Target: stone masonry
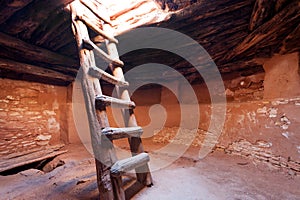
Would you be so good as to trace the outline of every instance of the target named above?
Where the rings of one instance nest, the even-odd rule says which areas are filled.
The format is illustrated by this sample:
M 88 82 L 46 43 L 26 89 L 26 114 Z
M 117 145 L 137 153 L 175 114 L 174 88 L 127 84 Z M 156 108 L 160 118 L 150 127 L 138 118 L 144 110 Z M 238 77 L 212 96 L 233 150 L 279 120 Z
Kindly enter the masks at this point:
M 0 79 L 0 87 L 1 91 L 0 96 L 0 156 L 7 155 L 13 153 L 18 153 L 23 152 L 53 144 L 57 144 L 60 143 L 60 138 L 64 130 L 64 124 L 61 122 L 65 114 L 63 105 L 65 105 L 67 93 L 65 87 L 53 86 L 37 83 L 4 79 Z

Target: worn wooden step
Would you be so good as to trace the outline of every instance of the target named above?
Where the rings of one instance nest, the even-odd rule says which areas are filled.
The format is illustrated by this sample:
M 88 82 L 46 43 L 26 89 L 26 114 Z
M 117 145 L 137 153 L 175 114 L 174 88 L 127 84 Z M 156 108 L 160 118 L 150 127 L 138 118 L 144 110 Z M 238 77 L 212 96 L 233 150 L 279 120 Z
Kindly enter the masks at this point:
M 143 133 L 143 129 L 141 127 L 137 126 L 138 127 L 133 127 L 115 128 L 109 127 L 102 129 L 101 133 L 107 137 L 108 139 L 113 140 L 125 138 L 134 137 L 140 137 Z
M 106 61 L 113 64 L 114 65 L 118 66 L 119 67 L 125 66 L 124 65 L 124 64 L 121 60 L 117 59 L 113 59 L 105 52 L 101 49 L 95 44 L 90 40 L 88 39 L 83 39 L 84 45 L 85 48 L 90 50 L 94 50 L 93 49 L 98 52 L 101 57 L 102 58 Z
M 129 83 L 125 81 L 117 79 L 117 78 L 101 69 L 94 66 L 89 68 L 89 75 L 93 76 L 95 78 L 101 79 L 106 81 L 112 84 L 122 87 L 129 86 Z
M 124 65 L 124 63 L 119 59 L 113 59 L 105 52 L 101 49 L 94 43 L 89 39 L 83 39 L 83 44 L 84 48 L 91 50 L 95 50 L 101 58 L 110 63 L 117 66 L 118 67 L 123 67 Z
M 82 21 L 92 29 L 96 32 L 104 37 L 110 41 L 115 43 L 118 44 L 118 40 L 112 35 L 107 34 L 105 31 L 103 31 L 92 19 L 95 17 L 90 17 L 93 15 L 87 15 L 87 13 L 82 13 L 84 14 L 79 14 L 77 17 L 78 19 Z
M 117 161 L 115 164 L 113 164 L 110 170 L 112 176 L 120 176 L 125 173 L 132 170 L 142 166 L 149 162 L 150 160 L 150 158 L 148 154 L 146 153 L 141 153 L 137 155 L 132 157 Z
M 99 109 L 104 108 L 102 107 L 110 106 L 118 108 L 133 109 L 135 108 L 135 103 L 133 101 L 120 99 L 109 96 L 103 95 L 98 95 L 100 96 L 96 96 L 96 108 Z

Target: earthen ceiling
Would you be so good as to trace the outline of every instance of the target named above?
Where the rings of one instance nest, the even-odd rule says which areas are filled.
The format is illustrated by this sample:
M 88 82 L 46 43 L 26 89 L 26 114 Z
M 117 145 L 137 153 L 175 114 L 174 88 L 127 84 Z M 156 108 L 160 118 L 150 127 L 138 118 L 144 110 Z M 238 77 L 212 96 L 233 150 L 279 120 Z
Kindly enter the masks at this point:
M 125 3 L 121 1 L 104 1 L 112 3 L 108 6 L 111 10 L 110 17 L 118 35 L 140 26 L 163 27 L 178 31 L 187 35 L 203 46 L 215 62 L 223 76 L 230 74 L 241 76 L 249 75 L 263 71 L 261 64 L 258 60 L 262 58 L 268 58 L 276 54 L 285 54 L 299 51 L 300 27 L 300 2 L 296 0 L 200 0 L 182 8 L 175 5 L 172 9 L 167 10 L 168 4 L 173 1 L 130 0 Z M 0 71 L 1 77 L 17 79 L 22 79 L 59 85 L 66 85 L 73 81 L 76 75 L 79 65 L 75 40 L 72 33 L 70 16 L 68 5 L 73 0 L 3 0 L 0 6 Z M 125 63 L 125 71 L 130 69 L 137 65 L 152 62 L 162 63 L 172 67 L 186 76 L 189 81 L 201 81 L 200 75 L 196 73 L 192 66 L 183 59 L 177 56 L 160 50 L 147 49 L 124 54 L 121 58 Z

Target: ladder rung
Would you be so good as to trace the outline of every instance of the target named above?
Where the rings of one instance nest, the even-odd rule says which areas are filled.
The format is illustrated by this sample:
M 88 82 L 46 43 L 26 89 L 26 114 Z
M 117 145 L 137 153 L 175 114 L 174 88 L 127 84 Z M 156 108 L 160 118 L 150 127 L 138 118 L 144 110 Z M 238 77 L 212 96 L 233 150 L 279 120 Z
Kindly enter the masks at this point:
M 94 66 L 95 67 L 91 67 L 90 66 L 88 74 L 96 78 L 105 80 L 106 81 L 112 84 L 122 87 L 129 86 L 129 84 L 128 82 L 117 79 L 117 78 L 101 69 Z
M 144 165 L 150 161 L 150 158 L 148 154 L 146 153 L 141 153 L 137 155 L 132 157 L 117 161 L 115 164 L 113 164 L 110 170 L 112 176 L 120 176 L 125 173 L 134 169 L 140 167 Z
M 136 127 L 132 127 L 118 128 L 114 128 L 108 127 L 101 130 L 101 133 L 107 137 L 108 139 L 113 140 L 125 138 L 134 137 L 140 137 L 142 135 L 143 131 L 144 130 L 140 127 L 138 126 Z
M 104 95 L 98 95 L 100 96 L 96 96 L 96 108 L 100 108 L 105 106 L 111 106 L 119 108 L 124 108 L 131 109 L 135 108 L 135 103 L 132 101 L 124 100 L 108 96 Z
M 92 22 L 87 16 L 83 15 L 82 16 L 78 16 L 79 19 L 85 22 L 85 24 L 92 28 L 95 31 L 110 41 L 115 43 L 118 44 L 118 40 L 112 36 L 111 36 L 107 34 L 96 25 L 93 23 Z
M 110 19 L 110 18 L 107 13 L 105 8 L 104 10 L 102 6 L 98 1 L 82 0 L 80 0 L 81 4 L 82 3 L 94 13 L 92 14 L 94 14 L 98 17 L 105 22 L 109 24 L 111 24 Z
M 108 54 L 101 49 L 95 44 L 90 40 L 88 39 L 83 39 L 83 41 L 86 47 L 90 50 L 94 49 L 100 54 L 102 58 L 108 62 L 112 62 L 112 64 L 119 66 L 123 66 L 124 64 L 121 60 L 117 59 L 118 60 L 113 60 Z

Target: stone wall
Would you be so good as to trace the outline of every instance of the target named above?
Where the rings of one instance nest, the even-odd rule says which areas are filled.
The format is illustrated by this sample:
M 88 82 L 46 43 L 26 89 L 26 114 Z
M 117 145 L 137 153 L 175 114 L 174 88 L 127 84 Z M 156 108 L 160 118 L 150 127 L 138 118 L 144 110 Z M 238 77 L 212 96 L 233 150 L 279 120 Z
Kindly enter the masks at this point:
M 282 56 L 282 60 L 276 57 L 276 62 L 269 60 L 273 65 L 264 73 L 248 76 L 244 76 L 224 81 L 226 97 L 227 97 L 224 127 L 219 137 L 217 137 L 219 133 L 208 131 L 210 126 L 212 109 L 216 105 L 212 105 L 210 101 L 210 95 L 205 84 L 200 84 L 192 85 L 196 96 L 196 100 L 189 95 L 186 88 L 181 85 L 176 81 L 169 83 L 171 90 L 164 87 L 153 87 L 141 88 L 133 94 L 133 99 L 137 106 L 135 110 L 136 117 L 139 125 L 143 126 L 144 132 L 143 136 L 155 143 L 162 143 L 166 144 L 172 142 L 178 144 L 184 144 L 191 136 L 191 129 L 195 129 L 195 121 L 198 122 L 197 127 L 197 133 L 190 146 L 197 148 L 203 147 L 203 141 L 208 137 L 208 142 L 207 146 L 213 146 L 227 153 L 240 155 L 263 162 L 270 164 L 276 167 L 286 168 L 295 172 L 300 172 L 300 158 L 300 97 L 298 94 L 299 90 L 293 86 L 297 83 L 299 73 L 294 73 L 286 77 L 287 83 L 291 78 L 293 85 L 292 90 L 288 84 L 289 91 L 282 98 L 283 90 L 273 89 L 281 87 L 281 82 L 276 80 L 281 78 L 281 70 L 274 64 L 279 63 L 295 63 L 293 64 L 288 64 L 290 69 L 296 69 L 292 66 L 296 63 L 294 55 Z M 124 126 L 120 112 L 113 113 L 111 108 L 107 108 L 109 119 L 110 117 L 111 126 L 120 127 Z M 179 126 L 181 129 L 182 137 L 175 138 Z M 272 97 L 264 94 L 270 94 L 269 87 L 263 87 L 266 85 L 272 86 Z M 193 114 L 199 108 L 200 117 Z M 270 70 L 273 74 L 272 79 L 268 78 Z M 104 89 L 104 92 L 109 95 L 111 90 Z M 188 114 L 183 117 L 182 110 Z M 180 123 L 184 123 L 186 127 L 182 127 Z
M 227 153 L 245 156 L 252 159 L 263 162 L 275 167 L 288 169 L 294 172 L 300 172 L 300 99 L 299 62 L 297 53 L 283 56 L 275 56 L 264 63 L 265 72 L 254 75 L 240 77 L 224 81 L 225 89 L 227 99 L 224 128 L 216 142 L 218 133 L 208 132 L 210 124 L 212 107 L 217 105 L 211 105 L 208 91 L 205 84 L 192 85 L 199 102 L 195 102 L 187 92 L 186 88 L 174 83 L 174 93 L 179 94 L 179 101 L 171 91 L 165 88 L 161 88 L 161 100 L 160 104 L 163 108 L 151 113 L 151 106 L 137 106 L 137 119 L 140 124 L 147 128 L 145 134 L 152 137 L 152 141 L 158 143 L 170 143 L 183 144 L 191 137 L 190 132 L 186 127 L 182 128 L 180 121 L 182 114 L 180 107 L 191 114 L 183 119 L 188 122 L 198 120 L 192 114 L 197 108 L 200 112 L 200 117 L 199 124 L 195 138 L 191 145 L 193 147 L 203 147 L 205 137 L 212 147 L 213 146 Z M 181 128 L 183 138 L 174 138 L 178 131 L 180 126 Z M 164 121 L 163 129 L 157 128 L 161 124 L 155 125 L 151 123 Z
M 197 129 L 197 133 L 191 144 L 192 147 L 203 147 L 204 139 L 208 138 L 209 146 L 214 146 L 228 153 L 244 156 L 272 164 L 277 167 L 283 166 L 296 171 L 300 171 L 300 139 L 299 134 L 300 120 L 299 116 L 300 110 L 300 98 L 280 99 L 270 101 L 264 100 L 245 102 L 235 102 L 227 103 L 226 116 L 223 129 L 218 138 L 218 132 L 209 132 L 211 113 L 211 105 L 205 104 L 181 105 L 183 109 L 191 113 L 196 109 L 200 109 L 200 120 Z M 152 141 L 156 143 L 162 143 L 166 144 L 171 142 L 177 144 L 188 145 L 184 142 L 189 140 L 193 136 L 189 133 L 196 128 L 194 127 L 190 129 L 186 127 L 181 127 L 178 118 L 180 118 L 180 113 L 178 113 L 178 107 L 170 104 L 167 108 L 167 118 L 166 123 L 160 126 L 152 124 L 152 129 L 146 129 L 145 134 L 153 137 Z M 160 122 L 155 119 L 164 119 L 158 111 L 147 121 L 140 121 L 143 126 L 149 127 L 149 123 Z M 196 120 L 194 115 L 189 118 L 184 118 L 187 122 Z M 181 137 L 175 138 L 179 130 L 180 126 Z M 138 121 L 142 115 L 137 115 Z M 139 114 L 144 113 L 139 110 Z
M 291 175 L 295 175 L 295 173 L 299 173 L 300 171 L 300 160 L 294 157 L 280 155 L 282 154 L 278 153 L 280 154 L 274 154 L 271 147 L 272 147 L 272 143 L 263 141 L 258 141 L 254 143 L 250 143 L 249 141 L 242 139 L 241 140 L 234 142 L 227 147 L 223 148 L 219 146 L 216 147 L 218 147 L 226 152 L 226 153 L 230 154 L 239 155 L 250 158 L 251 159 L 269 164 L 271 166 L 278 168 L 283 168 L 289 170 L 288 173 Z
M 0 149 L 0 156 L 6 155 L 8 154 L 29 151 L 33 149 L 56 144 L 61 143 L 61 136 L 66 134 L 67 130 L 66 113 L 66 106 L 67 91 L 66 87 L 53 86 L 44 84 L 21 81 L 6 79 L 0 79 Z
M 224 130 L 219 140 L 218 147 L 225 150 L 225 152 L 250 157 L 256 160 L 268 163 L 274 166 L 289 168 L 298 172 L 300 172 L 300 143 L 299 130 L 300 120 L 299 116 L 300 110 L 300 98 L 279 99 L 270 101 L 265 100 L 261 101 L 250 102 L 239 104 L 232 104 L 228 105 L 227 115 Z

